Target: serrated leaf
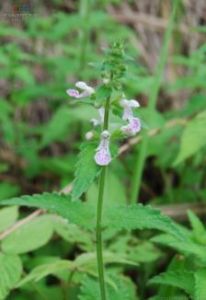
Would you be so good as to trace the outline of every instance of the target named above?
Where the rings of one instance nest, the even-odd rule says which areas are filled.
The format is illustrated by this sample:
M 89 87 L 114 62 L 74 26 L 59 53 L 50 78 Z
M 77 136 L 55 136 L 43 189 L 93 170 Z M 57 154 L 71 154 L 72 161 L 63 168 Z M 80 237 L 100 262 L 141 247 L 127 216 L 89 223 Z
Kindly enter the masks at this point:
M 108 223 L 107 225 L 111 228 L 116 228 L 121 230 L 124 229 L 130 230 L 137 229 L 157 229 L 166 232 L 170 233 L 173 235 L 178 236 L 181 240 L 183 237 L 179 229 L 178 225 L 174 222 L 170 218 L 166 216 L 161 214 L 160 211 L 149 206 L 144 206 L 140 204 L 136 204 L 138 205 L 134 205 L 128 206 L 124 205 L 112 208 L 107 213 Z
M 26 253 L 36 249 L 44 245 L 48 242 L 51 237 L 53 233 L 53 229 L 52 222 L 49 216 L 41 216 L 39 217 L 38 217 L 32 221 L 23 225 L 16 230 L 3 240 L 1 245 L 2 249 L 5 253 L 16 254 Z
M 0 300 L 1 300 L 5 299 L 9 292 L 9 290 L 13 288 L 19 280 L 21 276 L 22 270 L 22 264 L 20 258 L 18 257 L 19 256 L 0 253 Z
M 18 208 L 16 207 L 7 207 L 9 208 L 4 208 L 0 210 L 0 232 L 3 231 L 9 227 L 14 224 L 18 217 Z
M 204 226 L 198 217 L 190 210 L 188 212 L 188 216 L 190 223 L 191 224 L 194 231 L 195 232 L 201 234 L 205 233 L 205 229 Z
M 79 255 L 74 261 L 57 259 L 49 263 L 43 264 L 36 267 L 22 280 L 19 282 L 18 286 L 21 286 L 30 282 L 36 282 L 51 274 L 58 277 L 58 273 L 62 271 L 77 271 L 84 273 L 89 273 L 94 270 L 94 274 L 96 274 L 96 253 L 92 252 L 84 253 Z M 120 264 L 137 265 L 133 261 L 125 259 L 124 257 L 115 253 L 109 252 L 104 252 L 104 264 L 115 263 Z
M 152 241 L 160 244 L 168 246 L 179 251 L 184 254 L 189 255 L 191 254 L 194 255 L 203 261 L 206 262 L 206 257 L 205 246 L 200 245 L 196 243 L 191 239 L 187 238 L 185 240 L 181 240 L 173 236 L 165 234 L 162 234 L 152 238 Z
M 81 151 L 79 155 L 78 161 L 76 165 L 75 178 L 73 185 L 72 196 L 75 199 L 79 198 L 85 191 L 87 191 L 97 175 L 99 169 L 94 160 L 95 151 L 97 147 L 98 146 L 94 143 L 85 143 L 87 144 L 82 144 L 81 149 Z
M 65 221 L 65 219 L 59 217 L 55 219 L 54 225 L 54 229 L 58 235 L 71 244 L 78 244 L 78 247 L 85 251 L 92 251 L 93 247 L 93 236 L 87 231 L 74 224 L 71 224 Z
M 166 272 L 161 274 L 149 280 L 149 284 L 153 284 L 168 285 L 175 287 L 176 287 L 183 290 L 191 296 L 194 294 L 194 277 L 193 272 L 181 271 L 168 271 Z
M 139 229 L 157 229 L 169 233 L 176 236 L 180 239 L 183 239 L 182 231 L 179 228 L 177 224 L 172 221 L 169 217 L 163 215 L 156 209 L 154 209 L 149 206 L 144 206 L 139 204 L 130 206 L 124 205 L 119 206 L 113 205 L 108 209 L 104 211 L 103 218 L 103 226 L 120 230 L 124 229 L 128 230 Z M 72 223 L 92 230 L 95 226 L 95 206 L 89 203 L 77 201 L 71 201 L 71 197 L 52 193 L 46 193 L 44 194 L 29 196 L 23 196 L 19 198 L 15 198 L 8 200 L 0 201 L 0 204 L 9 205 L 22 205 L 30 207 L 36 207 L 49 210 L 50 211 L 58 214 L 67 219 Z
M 205 299 L 206 293 L 205 289 L 206 277 L 206 269 L 204 268 L 205 269 L 200 269 L 196 272 L 194 276 L 195 278 L 195 291 L 194 300 L 200 300 Z
M 57 260 L 51 263 L 43 264 L 34 268 L 33 270 L 18 283 L 18 287 L 20 287 L 30 282 L 36 282 L 40 280 L 49 275 L 55 275 L 59 272 L 67 270 L 69 271 L 71 268 L 72 262 L 68 260 L 63 260 L 57 259 Z
M 193 120 L 188 123 L 183 133 L 181 140 L 181 144 L 179 153 L 174 163 L 176 165 L 183 161 L 192 155 L 193 155 L 199 151 L 202 147 L 206 145 L 206 129 L 205 131 L 206 125 L 206 111 L 204 111 L 196 116 Z
M 114 286 L 112 285 L 107 284 L 107 299 L 110 300 L 135 300 L 137 299 L 135 295 L 135 288 L 131 281 L 127 278 L 119 275 L 119 276 L 112 277 L 113 283 L 114 281 Z M 82 281 L 81 292 L 79 298 L 79 300 L 101 300 L 101 298 L 99 288 L 99 282 L 93 278 L 88 277 L 84 277 L 86 278 Z
M 83 203 L 79 201 L 72 201 L 70 196 L 62 195 L 55 193 L 44 193 L 42 194 L 37 194 L 19 197 L 20 198 L 14 198 L 6 200 L 0 201 L 0 205 L 18 205 L 30 207 L 34 207 L 48 210 L 49 211 L 58 214 L 64 218 L 66 218 L 69 222 L 89 229 L 94 228 L 95 222 L 94 215 L 94 211 L 88 203 Z
M 82 268 L 85 266 L 95 266 L 96 268 L 96 253 L 94 252 L 90 252 L 88 253 L 84 253 L 78 256 L 73 263 L 73 268 L 77 268 L 81 267 Z M 105 264 L 113 263 L 124 264 L 132 265 L 136 265 L 138 264 L 133 261 L 128 259 L 124 256 L 118 253 L 114 253 L 106 251 L 104 251 L 103 255 Z

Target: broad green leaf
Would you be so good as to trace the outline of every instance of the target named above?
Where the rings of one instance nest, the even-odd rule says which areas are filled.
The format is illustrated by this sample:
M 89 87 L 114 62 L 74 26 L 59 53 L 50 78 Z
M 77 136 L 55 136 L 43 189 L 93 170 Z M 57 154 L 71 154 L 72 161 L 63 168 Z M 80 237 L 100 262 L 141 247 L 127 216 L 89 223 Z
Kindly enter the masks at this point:
M 111 228 L 116 228 L 121 230 L 124 229 L 130 230 L 137 229 L 157 229 L 166 232 L 170 233 L 182 239 L 183 237 L 179 228 L 177 224 L 173 222 L 170 218 L 166 216 L 161 214 L 160 211 L 149 206 L 144 206 L 140 204 L 136 205 L 131 205 L 129 206 L 125 205 L 112 207 L 106 214 L 107 218 L 107 225 Z
M 53 227 L 52 222 L 50 217 L 45 215 L 46 216 L 42 216 L 38 217 L 32 221 L 23 225 L 16 230 L 3 240 L 1 245 L 2 249 L 5 253 L 15 254 L 26 253 L 36 249 L 44 245 L 48 242 L 51 237 L 53 233 Z
M 183 290 L 191 296 L 194 294 L 194 277 L 193 272 L 181 271 L 168 271 L 166 272 L 154 277 L 155 278 L 150 279 L 149 283 L 152 284 L 168 285 L 176 287 Z
M 57 275 L 57 273 L 63 271 L 72 269 L 72 262 L 68 260 L 63 260 L 57 259 L 56 261 L 49 263 L 40 265 L 36 267 L 26 276 L 18 283 L 18 287 L 22 286 L 28 283 L 29 282 L 36 282 L 40 280 L 49 275 Z
M 196 233 L 200 233 L 201 234 L 205 233 L 205 229 L 204 226 L 198 217 L 190 210 L 188 212 L 188 217 L 193 229 Z
M 95 275 L 97 275 L 96 258 L 96 252 L 90 252 L 88 253 L 84 253 L 79 255 L 74 261 L 57 259 L 49 263 L 45 263 L 34 268 L 24 279 L 19 282 L 18 286 L 21 286 L 29 282 L 34 281 L 36 282 L 51 274 L 58 277 L 58 273 L 66 270 L 69 272 L 78 271 L 83 273 L 83 274 L 92 272 Z M 118 254 L 109 252 L 104 252 L 104 263 L 107 264 L 120 264 L 137 265 L 133 261 L 129 260 Z
M 5 299 L 11 289 L 15 287 L 21 276 L 22 270 L 22 264 L 20 258 L 18 257 L 19 256 L 0 253 L 0 300 L 1 300 Z
M 97 175 L 99 169 L 94 160 L 95 151 L 97 147 L 98 146 L 94 143 L 86 143 L 81 146 L 81 151 L 79 155 L 77 165 L 76 163 L 75 179 L 73 184 L 72 197 L 75 199 L 79 198 L 85 191 L 87 191 Z
M 69 222 L 89 229 L 94 228 L 95 223 L 94 212 L 93 208 L 87 203 L 83 203 L 79 201 L 72 201 L 70 196 L 62 195 L 55 193 L 45 193 L 41 194 L 37 194 L 30 196 L 23 196 L 18 198 L 14 198 L 7 200 L 0 201 L 0 205 L 18 205 L 30 207 L 34 207 L 48 210 L 49 211 L 58 214 L 64 218 L 70 221 Z
M 9 227 L 14 224 L 18 217 L 18 208 L 16 207 L 7 207 L 9 208 L 4 208 L 0 210 L 0 232 L 3 231 Z
M 183 132 L 183 134 L 181 140 L 181 144 L 179 153 L 174 163 L 176 165 L 183 161 L 192 155 L 193 155 L 199 151 L 202 147 L 206 145 L 206 129 L 205 131 L 206 125 L 206 111 L 204 111 L 199 114 L 192 120 L 190 121 Z
M 58 235 L 71 244 L 78 244 L 78 247 L 85 251 L 92 251 L 94 246 L 93 243 L 93 238 L 92 234 L 76 225 L 68 223 L 66 220 L 60 217 L 56 217 L 54 224 L 53 222 L 54 228 L 54 229 Z
M 182 232 L 179 228 L 179 226 L 166 216 L 162 215 L 157 209 L 154 209 L 149 206 L 144 206 L 139 204 L 130 206 L 124 205 L 113 205 L 108 209 L 104 211 L 103 218 L 103 225 L 106 227 L 113 228 L 118 230 L 149 229 L 157 229 L 171 234 L 178 237 L 181 241 L 183 238 Z M 36 207 L 49 210 L 50 211 L 58 214 L 67 219 L 72 223 L 92 230 L 95 226 L 95 214 L 96 210 L 94 205 L 86 202 L 72 201 L 69 196 L 45 193 L 44 194 L 29 196 L 24 196 L 8 200 L 0 201 L 0 204 L 7 205 L 22 205 L 30 207 Z
M 196 241 L 201 244 L 206 245 L 206 230 L 203 224 L 199 218 L 191 211 L 188 211 L 188 217 L 190 222 L 193 229 L 193 235 Z
M 206 269 L 204 268 L 205 269 L 200 269 L 196 272 L 194 276 L 195 278 L 195 287 L 194 285 L 195 291 L 194 300 L 200 300 L 205 299 L 206 295 L 205 285 L 206 281 Z
M 165 245 L 177 250 L 186 255 L 194 255 L 203 261 L 206 262 L 206 257 L 205 246 L 199 244 L 194 242 L 192 239 L 193 238 L 186 238 L 185 236 L 185 240 L 180 240 L 180 239 L 170 235 L 166 234 L 162 234 L 152 238 L 152 241 L 160 244 Z
M 114 284 L 115 285 L 111 285 L 107 284 L 107 299 L 110 300 L 136 300 L 137 298 L 135 295 L 135 288 L 131 281 L 127 278 L 119 275 L 120 276 L 115 276 L 111 278 Z M 99 288 L 99 282 L 93 278 L 88 277 L 84 277 L 86 278 L 82 281 L 81 292 L 79 298 L 79 300 L 101 300 L 101 298 Z
M 86 267 L 86 269 L 91 266 L 92 267 L 96 267 L 96 254 L 95 252 L 91 252 L 89 253 L 84 253 L 78 256 L 73 263 L 73 268 L 82 268 Z M 123 264 L 134 265 L 138 265 L 133 261 L 128 259 L 123 255 L 119 253 L 114 253 L 106 251 L 105 250 L 103 255 L 104 257 L 104 262 L 105 264 L 114 263 Z

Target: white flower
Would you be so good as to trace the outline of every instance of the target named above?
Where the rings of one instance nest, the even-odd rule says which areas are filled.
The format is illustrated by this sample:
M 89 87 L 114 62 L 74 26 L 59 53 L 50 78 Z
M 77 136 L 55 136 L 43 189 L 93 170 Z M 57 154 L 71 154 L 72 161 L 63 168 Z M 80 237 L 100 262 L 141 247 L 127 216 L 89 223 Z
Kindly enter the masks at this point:
M 78 99 L 86 97 L 91 96 L 95 91 L 92 87 L 88 86 L 85 82 L 82 81 L 76 82 L 75 86 L 80 90 L 74 89 L 69 89 L 65 92 L 70 96 Z
M 110 133 L 106 130 L 104 130 L 101 134 L 101 138 L 100 143 L 96 151 L 95 157 L 94 158 L 96 163 L 101 166 L 105 166 L 109 164 L 111 161 L 112 160 L 110 151 L 109 147 L 109 143 Z
M 104 107 L 100 107 L 98 110 L 99 115 L 99 119 L 92 118 L 91 121 L 95 127 L 99 125 L 103 124 L 104 120 L 105 109 Z
M 141 130 L 141 123 L 139 118 L 134 117 L 133 113 L 133 109 L 136 108 L 140 107 L 140 105 L 138 101 L 131 99 L 133 100 L 122 99 L 120 102 L 120 103 L 123 108 L 123 114 L 122 119 L 129 122 L 128 123 L 128 124 L 124 126 L 121 127 L 121 131 L 126 134 L 129 135 L 134 135 Z
M 129 120 L 132 116 L 133 118 L 133 110 L 131 109 L 140 107 L 140 105 L 138 101 L 131 99 L 133 100 L 122 99 L 120 102 L 120 103 L 124 110 L 123 113 L 122 119 L 125 120 Z

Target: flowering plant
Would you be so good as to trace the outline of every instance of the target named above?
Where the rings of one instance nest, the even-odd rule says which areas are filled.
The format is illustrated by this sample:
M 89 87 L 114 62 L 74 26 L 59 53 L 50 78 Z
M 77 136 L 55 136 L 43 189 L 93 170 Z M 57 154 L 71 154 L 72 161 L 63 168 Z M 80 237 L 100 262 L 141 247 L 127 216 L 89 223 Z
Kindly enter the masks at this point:
M 91 97 L 94 102 L 89 102 L 98 109 L 99 119 L 92 118 L 93 130 L 86 133 L 86 139 L 91 140 L 97 138 L 99 139 L 99 144 L 94 151 L 93 156 L 95 163 L 102 168 L 100 172 L 99 185 L 99 190 L 97 206 L 96 233 L 96 242 L 97 262 L 99 278 L 101 297 L 102 300 L 106 300 L 106 294 L 104 274 L 103 254 L 102 243 L 102 213 L 105 184 L 106 168 L 112 161 L 112 157 L 110 149 L 110 143 L 113 136 L 118 136 L 120 139 L 137 134 L 141 128 L 141 124 L 140 119 L 134 116 L 133 110 L 140 106 L 139 102 L 133 99 L 129 100 L 125 98 L 125 94 L 123 90 L 123 84 L 122 80 L 126 70 L 124 60 L 124 53 L 122 45 L 119 43 L 115 43 L 102 65 L 102 80 L 103 84 L 99 87 L 95 89 L 84 82 L 79 81 L 74 85 L 79 89 L 69 89 L 66 91 L 69 96 L 83 101 L 87 97 Z M 112 131 L 112 124 L 110 121 L 110 115 L 115 109 L 119 112 L 120 126 L 115 126 Z

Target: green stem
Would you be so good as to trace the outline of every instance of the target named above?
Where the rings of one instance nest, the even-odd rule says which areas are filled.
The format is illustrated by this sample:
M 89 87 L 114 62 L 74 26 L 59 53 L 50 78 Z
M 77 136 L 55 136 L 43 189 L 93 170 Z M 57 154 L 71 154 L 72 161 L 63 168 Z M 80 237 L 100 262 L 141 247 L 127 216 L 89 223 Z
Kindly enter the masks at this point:
M 150 116 L 155 110 L 162 79 L 165 66 L 167 61 L 169 50 L 169 46 L 175 24 L 176 15 L 179 3 L 179 0 L 174 0 L 173 5 L 173 9 L 172 13 L 170 17 L 169 23 L 164 36 L 163 45 L 160 53 L 160 57 L 154 75 L 154 80 L 149 97 L 148 110 Z M 149 137 L 144 131 L 143 135 L 143 139 L 141 144 L 139 150 L 135 163 L 134 169 L 134 173 L 131 190 L 131 203 L 136 203 L 139 197 L 140 188 L 141 184 L 142 176 L 147 155 L 147 151 L 149 139 Z
M 102 217 L 103 203 L 105 186 L 106 172 L 107 168 L 104 166 L 101 171 L 99 182 L 99 189 L 98 198 L 97 209 L 96 230 L 96 244 L 97 262 L 99 279 L 100 291 L 101 296 L 101 300 L 106 300 L 106 292 L 104 274 L 103 250 L 102 233 Z M 104 121 L 103 130 L 107 130 L 108 129 L 109 119 L 109 113 L 110 99 L 108 98 L 106 103 L 105 110 Z
M 106 167 L 103 167 L 101 171 L 99 183 L 99 193 L 98 197 L 97 214 L 96 233 L 96 243 L 97 261 L 98 269 L 99 281 L 101 297 L 101 300 L 106 300 L 106 293 L 104 275 L 104 269 L 103 254 L 102 235 L 102 227 L 101 229 L 102 217 L 103 199 L 105 182 L 106 172 Z

